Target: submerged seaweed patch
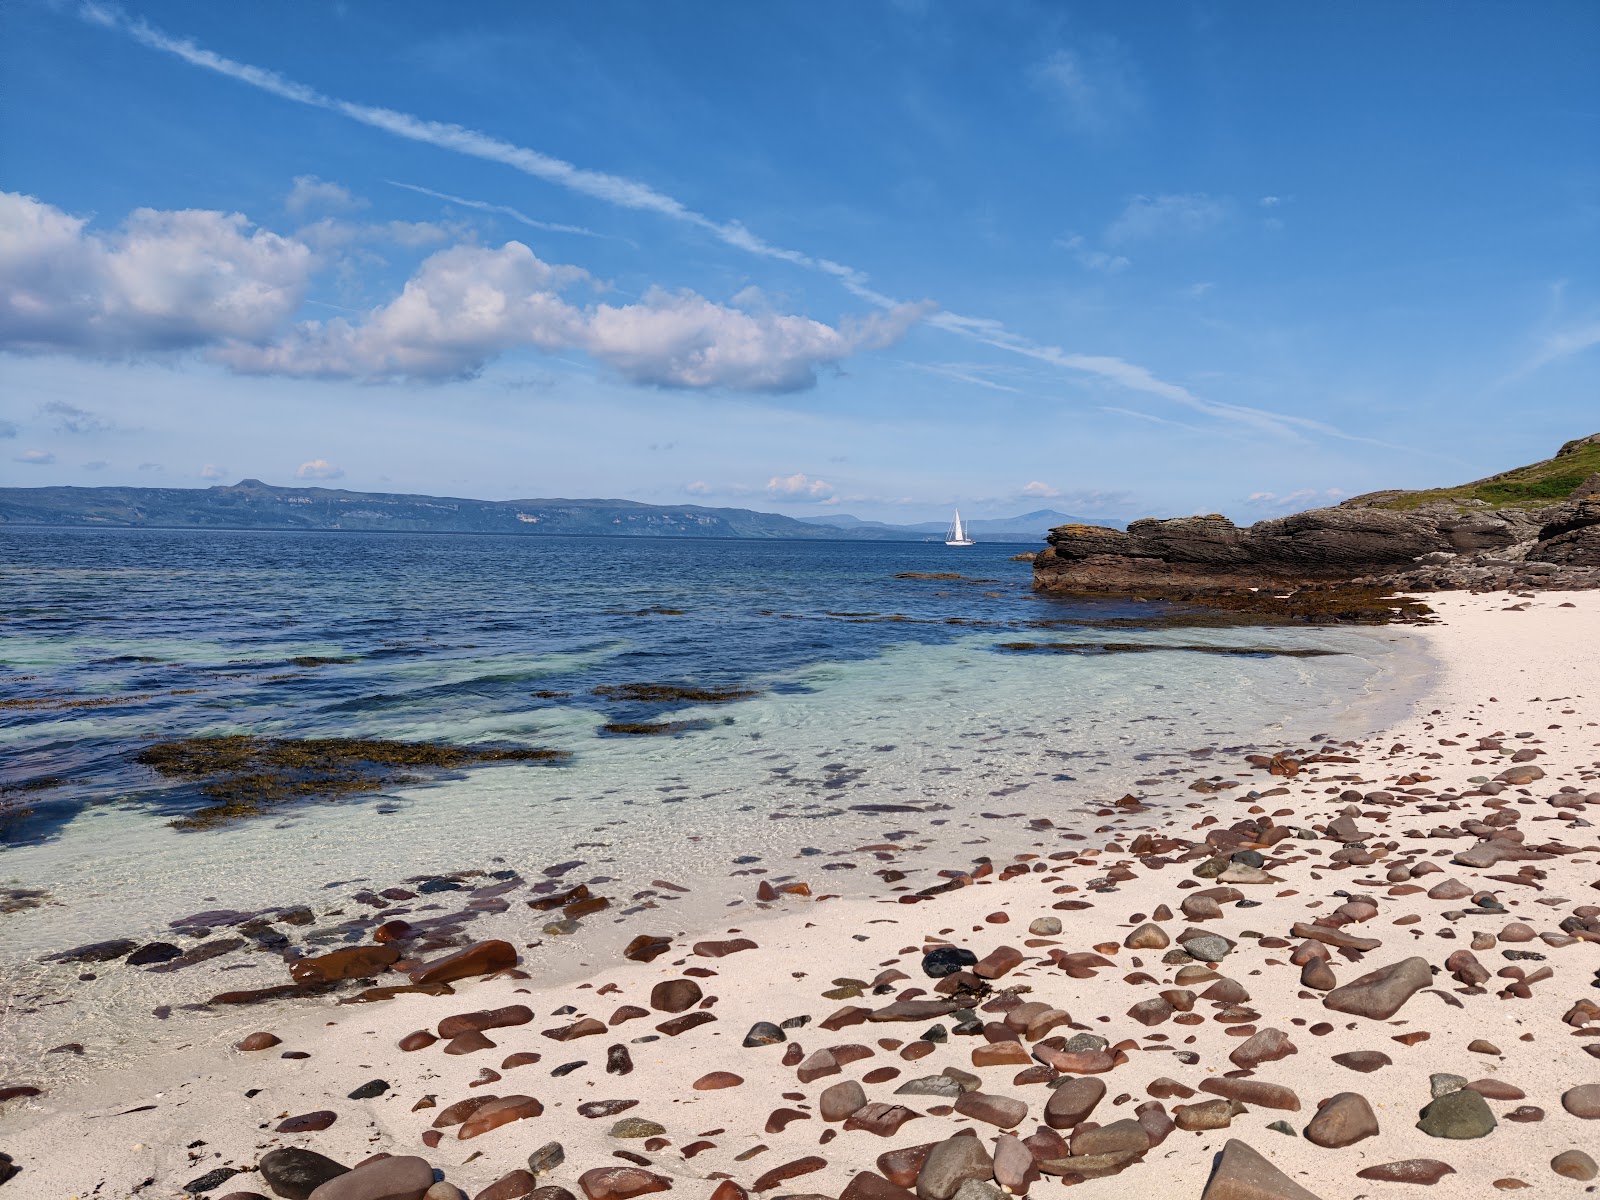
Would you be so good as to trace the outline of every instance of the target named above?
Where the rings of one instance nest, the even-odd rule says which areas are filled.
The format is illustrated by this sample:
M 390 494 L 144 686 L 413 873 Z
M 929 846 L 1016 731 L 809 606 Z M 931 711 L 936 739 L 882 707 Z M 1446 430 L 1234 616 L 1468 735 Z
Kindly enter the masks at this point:
M 560 761 L 570 756 L 565 751 L 525 748 L 497 748 L 353 738 L 285 739 L 235 735 L 181 739 L 145 747 L 133 759 L 168 778 L 204 779 L 200 792 L 219 802 L 170 823 L 180 829 L 210 828 L 233 820 L 256 815 L 287 802 L 364 792 L 414 780 L 396 768 L 448 769 L 490 762 Z
M 685 720 L 683 721 L 647 723 L 629 723 L 623 722 L 603 724 L 600 728 L 602 733 L 620 736 L 658 736 L 673 735 L 708 728 L 712 723 L 702 720 Z
M 299 667 L 315 667 L 327 665 L 338 665 L 355 663 L 358 659 L 353 656 L 297 656 L 287 660 L 293 665 Z
M 1015 652 L 1043 652 L 1088 655 L 1174 651 L 1215 654 L 1227 656 L 1272 657 L 1294 657 L 1305 658 L 1337 655 L 1342 652 L 1312 648 L 1280 648 L 1261 646 L 1240 647 L 1191 644 L 1119 643 L 1074 642 L 1064 643 L 1011 642 L 998 644 L 997 649 Z
M 696 688 L 678 685 L 635 683 L 628 684 L 602 685 L 593 689 L 593 694 L 612 700 L 642 702 L 663 702 L 724 703 L 759 695 L 758 689 L 734 686 Z

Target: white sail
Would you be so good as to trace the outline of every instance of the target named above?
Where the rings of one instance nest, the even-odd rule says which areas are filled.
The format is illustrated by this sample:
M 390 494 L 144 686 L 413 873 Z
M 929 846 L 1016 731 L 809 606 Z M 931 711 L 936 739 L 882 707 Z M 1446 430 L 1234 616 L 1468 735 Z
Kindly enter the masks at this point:
M 974 541 L 970 536 L 963 524 L 958 509 L 956 509 L 953 523 L 948 533 L 945 544 L 951 546 L 966 546 L 973 545 Z

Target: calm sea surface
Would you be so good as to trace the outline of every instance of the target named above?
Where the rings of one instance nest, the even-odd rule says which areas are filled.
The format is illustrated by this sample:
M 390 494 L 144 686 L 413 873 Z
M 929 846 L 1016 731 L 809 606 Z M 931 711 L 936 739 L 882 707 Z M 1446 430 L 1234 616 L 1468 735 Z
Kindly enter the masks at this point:
M 0 1061 L 32 1061 L 83 1022 L 124 1033 L 100 1044 L 107 1055 L 144 1053 L 181 1030 L 142 1031 L 154 1006 L 218 989 L 205 965 L 177 977 L 117 966 L 89 985 L 39 956 L 98 939 L 172 937 L 169 921 L 200 910 L 298 905 L 349 910 L 346 894 L 434 872 L 474 870 L 581 881 L 636 905 L 589 920 L 546 961 L 527 939 L 542 918 L 520 905 L 479 925 L 528 945 L 534 970 L 579 970 L 591 951 L 610 955 L 668 900 L 682 929 L 749 902 L 758 876 L 806 878 L 831 891 L 867 890 L 876 862 L 857 848 L 891 842 L 916 887 L 935 881 L 934 870 L 1096 826 L 1095 810 L 1129 789 L 1181 804 L 1194 773 L 1237 769 L 1236 755 L 1208 750 L 1381 728 L 1405 701 L 1417 663 L 1404 629 L 1112 627 L 1102 622 L 1153 616 L 1152 605 L 1069 601 L 1033 595 L 1017 546 L 286 533 L 0 528 L 0 970 L 21 996 L 65 995 L 0 1039 Z M 491 764 L 334 801 L 309 801 L 217 829 L 183 831 L 171 823 L 210 801 L 132 761 L 139 749 L 161 739 L 239 733 L 292 737 L 353 736 L 568 750 L 564 764 Z M 755 695 L 719 705 L 612 701 L 595 689 L 637 683 L 746 687 Z M 1150 653 L 1016 653 L 1001 646 L 1015 641 L 1130 642 L 1174 648 Z M 278 982 L 282 963 L 261 955 L 224 959 L 215 980 Z M 1197 645 L 1331 650 L 1326 657 L 1220 656 L 1176 648 Z M 683 723 L 671 737 L 608 734 L 606 724 Z M 664 876 L 692 890 L 643 900 L 635 889 Z M 961 579 L 896 578 L 908 573 L 960 573 Z M 358 926 L 316 936 L 360 940 Z

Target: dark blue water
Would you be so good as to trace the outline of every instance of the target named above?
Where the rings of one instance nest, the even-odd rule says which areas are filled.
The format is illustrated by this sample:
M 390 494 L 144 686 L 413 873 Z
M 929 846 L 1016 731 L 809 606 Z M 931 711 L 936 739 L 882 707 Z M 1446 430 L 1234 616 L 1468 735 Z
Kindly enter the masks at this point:
M 938 544 L 68 529 L 0 529 L 0 841 L 45 838 L 86 804 L 140 805 L 163 819 L 199 805 L 198 797 L 129 762 L 130 753 L 153 739 L 236 732 L 294 736 L 445 737 L 459 741 L 523 745 L 550 739 L 578 753 L 569 725 L 540 719 L 576 708 L 600 710 L 606 722 L 649 722 L 673 706 L 607 701 L 594 688 L 628 682 L 747 686 L 780 691 L 798 667 L 873 657 L 894 643 L 940 643 L 981 629 L 1017 629 L 1086 615 L 1150 614 L 1149 606 L 1089 605 L 1033 595 L 1029 564 L 1007 561 L 1022 547 L 990 544 L 955 550 Z M 900 579 L 900 572 L 962 572 L 960 580 Z

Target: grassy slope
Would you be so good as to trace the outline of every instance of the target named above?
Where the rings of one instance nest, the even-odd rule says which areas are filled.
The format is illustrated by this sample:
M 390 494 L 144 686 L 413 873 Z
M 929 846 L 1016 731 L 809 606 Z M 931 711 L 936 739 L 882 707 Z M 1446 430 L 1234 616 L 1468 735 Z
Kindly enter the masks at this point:
M 1573 448 L 1553 458 L 1459 486 L 1415 491 L 1375 493 L 1367 506 L 1393 510 L 1411 510 L 1429 504 L 1481 501 L 1495 508 L 1540 507 L 1565 499 L 1591 474 L 1600 472 L 1600 440 L 1581 445 L 1567 444 Z

